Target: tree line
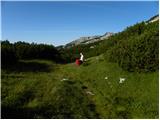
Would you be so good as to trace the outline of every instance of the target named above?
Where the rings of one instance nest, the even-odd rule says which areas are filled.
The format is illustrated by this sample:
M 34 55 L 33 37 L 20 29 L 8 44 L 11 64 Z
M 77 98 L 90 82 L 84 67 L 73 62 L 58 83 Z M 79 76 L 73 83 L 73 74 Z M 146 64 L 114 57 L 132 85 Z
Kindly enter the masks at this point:
M 26 59 L 45 59 L 52 60 L 56 62 L 60 62 L 62 61 L 60 57 L 60 55 L 58 51 L 53 45 L 39 44 L 34 43 L 28 44 L 30 43 L 22 42 L 20 41 L 15 43 L 11 43 L 7 40 L 5 41 L 1 41 L 1 59 L 2 65 L 10 64 L 14 64 L 16 62 L 21 59 L 25 60 Z

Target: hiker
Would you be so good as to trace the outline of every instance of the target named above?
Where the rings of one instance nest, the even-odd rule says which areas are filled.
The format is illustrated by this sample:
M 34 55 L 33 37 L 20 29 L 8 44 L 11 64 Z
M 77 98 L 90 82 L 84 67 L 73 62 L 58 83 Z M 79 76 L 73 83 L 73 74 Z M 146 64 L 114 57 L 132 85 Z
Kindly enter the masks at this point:
M 76 59 L 76 63 L 77 65 L 81 65 L 83 63 L 84 59 L 84 57 L 82 53 L 80 53 L 80 59 L 78 58 Z
M 82 53 L 80 53 L 80 64 L 82 64 L 84 60 L 84 57 Z

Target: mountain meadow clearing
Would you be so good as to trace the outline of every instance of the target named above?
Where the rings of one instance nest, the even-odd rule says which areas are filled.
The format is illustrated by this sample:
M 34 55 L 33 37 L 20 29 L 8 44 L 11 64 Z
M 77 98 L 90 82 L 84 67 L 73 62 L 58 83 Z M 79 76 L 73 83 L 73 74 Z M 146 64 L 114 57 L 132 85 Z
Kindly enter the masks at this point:
M 158 70 L 159 60 L 159 24 L 157 20 L 156 22 L 149 23 L 141 22 L 127 28 L 123 31 L 115 34 L 106 40 L 86 45 L 80 45 L 69 48 L 64 48 L 57 50 L 55 46 L 49 45 L 37 44 L 33 43 L 31 44 L 23 42 L 18 42 L 13 44 L 8 41 L 2 41 L 1 44 L 2 67 L 1 72 L 1 117 L 4 118 L 48 118 L 59 118 L 63 119 L 66 118 L 70 119 L 72 118 L 79 119 L 90 118 L 94 119 L 97 118 L 112 119 L 135 118 L 144 119 L 146 118 L 159 119 L 159 74 Z M 79 54 L 79 52 L 73 50 L 77 49 L 84 53 L 85 61 L 82 65 L 78 66 L 74 63 Z M 89 48 L 94 45 L 93 49 Z
M 53 63 L 49 61 L 33 60 L 29 61 L 21 61 L 21 64 L 15 65 L 12 67 L 11 71 L 2 71 L 2 118 L 78 118 L 136 118 L 158 118 L 158 72 L 148 73 L 137 73 L 135 72 L 131 73 L 124 71 L 116 64 L 106 63 L 101 55 L 93 58 L 88 59 L 86 63 L 81 66 L 76 66 L 74 63 L 65 65 L 58 65 Z M 120 78 L 125 78 L 125 81 L 123 83 L 119 83 Z

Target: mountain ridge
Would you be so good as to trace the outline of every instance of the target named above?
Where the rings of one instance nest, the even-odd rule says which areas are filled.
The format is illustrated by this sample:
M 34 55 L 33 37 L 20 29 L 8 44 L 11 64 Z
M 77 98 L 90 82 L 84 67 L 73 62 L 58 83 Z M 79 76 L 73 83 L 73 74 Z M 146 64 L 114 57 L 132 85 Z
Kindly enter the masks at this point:
M 115 34 L 112 32 L 106 32 L 105 34 L 101 35 L 97 35 L 91 36 L 81 37 L 75 40 L 74 40 L 71 42 L 65 45 L 64 47 L 68 48 L 74 46 L 81 44 L 88 44 L 93 43 L 99 41 L 101 41 L 107 39 L 111 36 Z
M 97 35 L 89 36 L 81 37 L 70 42 L 64 45 L 57 46 L 56 48 L 59 49 L 64 48 L 68 48 L 82 44 L 87 45 L 88 44 L 97 42 L 102 41 L 107 39 L 111 36 L 117 33 L 109 32 L 104 33 L 106 34 L 101 35 Z M 153 22 L 155 22 L 159 20 L 159 14 L 158 14 L 154 16 L 149 19 L 150 20 L 144 21 L 146 25 L 147 24 Z

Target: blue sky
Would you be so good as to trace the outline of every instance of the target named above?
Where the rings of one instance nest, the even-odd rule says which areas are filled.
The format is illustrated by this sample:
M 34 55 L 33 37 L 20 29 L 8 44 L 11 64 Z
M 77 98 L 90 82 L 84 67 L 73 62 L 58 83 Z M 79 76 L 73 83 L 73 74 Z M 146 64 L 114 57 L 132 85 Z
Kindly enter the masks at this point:
M 127 27 L 136 23 L 147 20 L 154 15 L 158 14 L 158 1 L 142 1 L 126 2 L 128 1 L 122 2 L 115 1 L 109 2 L 110 1 L 92 2 L 80 2 L 76 1 L 68 2 L 62 2 L 51 1 L 45 2 L 43 1 L 39 2 L 27 1 L 29 2 L 17 1 L 3 1 L 1 5 L 2 9 L 2 40 L 7 39 L 12 42 L 21 41 L 40 43 L 52 44 L 56 46 L 65 44 L 71 41 L 83 36 L 100 35 L 104 34 L 106 32 L 117 32 L 121 31 Z

